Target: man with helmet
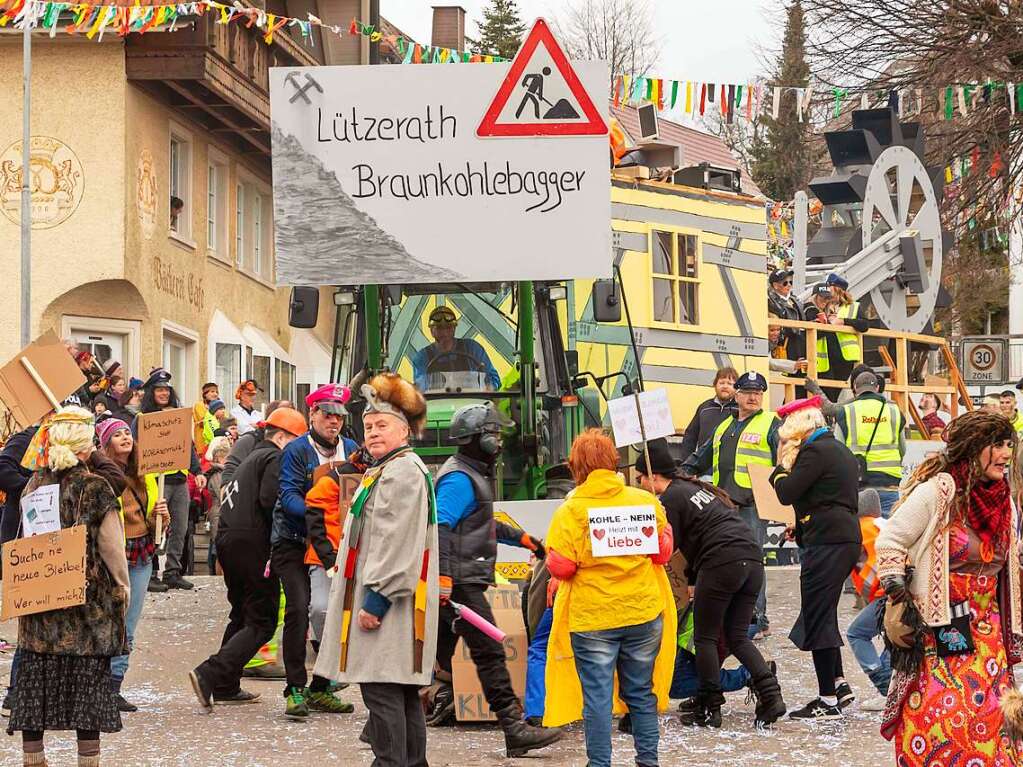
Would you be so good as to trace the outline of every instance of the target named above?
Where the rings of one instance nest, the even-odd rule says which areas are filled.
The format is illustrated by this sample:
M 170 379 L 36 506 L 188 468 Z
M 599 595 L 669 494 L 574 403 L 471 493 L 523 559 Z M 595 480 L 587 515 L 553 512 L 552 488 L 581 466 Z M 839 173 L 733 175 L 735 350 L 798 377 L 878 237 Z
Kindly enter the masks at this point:
M 486 589 L 493 584 L 498 542 L 527 548 L 541 558 L 546 555 L 541 541 L 518 528 L 496 521 L 493 512 L 494 490 L 494 467 L 502 449 L 501 429 L 512 424 L 491 402 L 464 406 L 453 415 L 450 428 L 450 439 L 459 445 L 458 452 L 447 460 L 437 475 L 436 491 L 439 546 L 440 616 L 437 649 L 438 678 L 442 683 L 426 723 L 432 727 L 448 723 L 454 718 L 454 697 L 451 678 L 452 658 L 459 635 L 464 639 L 476 668 L 487 701 L 504 731 L 508 755 L 521 756 L 530 750 L 547 746 L 561 739 L 561 731 L 553 728 L 534 727 L 524 722 L 521 704 L 512 687 L 506 664 L 504 646 L 458 618 L 451 601 L 467 606 L 492 623 L 495 617 L 485 596 Z
M 454 312 L 449 306 L 438 306 L 429 314 L 429 325 L 434 341 L 414 355 L 412 361 L 416 386 L 425 391 L 438 387 L 435 381 L 438 374 L 464 372 L 479 373 L 484 377 L 486 390 L 497 390 L 500 386 L 500 378 L 484 348 L 477 342 L 469 338 L 457 338 L 456 333 L 458 321 Z
M 306 423 L 302 414 L 291 408 L 278 408 L 266 420 L 264 438 L 239 467 L 231 481 L 223 486 L 221 512 L 215 544 L 224 575 L 231 610 L 229 622 L 220 650 L 188 674 L 193 689 L 203 709 L 211 710 L 213 703 L 253 703 L 259 696 L 240 689 L 240 681 L 244 666 L 273 634 L 276 626 L 280 593 L 280 581 L 275 573 L 265 573 L 270 556 L 270 540 L 273 511 L 278 498 L 280 463 L 283 449 L 306 432 Z

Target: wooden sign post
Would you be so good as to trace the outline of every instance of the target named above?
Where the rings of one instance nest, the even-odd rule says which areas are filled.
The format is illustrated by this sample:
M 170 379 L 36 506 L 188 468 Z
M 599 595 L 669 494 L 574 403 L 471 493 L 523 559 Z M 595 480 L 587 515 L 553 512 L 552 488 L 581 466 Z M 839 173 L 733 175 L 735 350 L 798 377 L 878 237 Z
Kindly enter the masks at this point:
M 137 422 L 138 464 L 139 476 L 154 473 L 159 474 L 158 485 L 160 499 L 164 500 L 164 478 L 166 473 L 189 470 L 191 466 L 192 450 L 192 421 L 190 408 L 177 408 L 149 413 L 139 414 Z M 162 547 L 163 541 L 162 523 L 158 516 L 156 523 L 155 544 L 158 549 Z

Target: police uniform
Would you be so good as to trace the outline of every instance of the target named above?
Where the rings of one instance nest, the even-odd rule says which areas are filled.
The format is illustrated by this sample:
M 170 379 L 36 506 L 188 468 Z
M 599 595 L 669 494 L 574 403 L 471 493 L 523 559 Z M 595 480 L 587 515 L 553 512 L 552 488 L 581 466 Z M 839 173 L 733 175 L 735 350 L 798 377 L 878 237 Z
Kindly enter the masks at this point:
M 750 464 L 774 467 L 777 447 L 777 430 L 780 422 L 773 412 L 762 410 L 740 421 L 736 413 L 724 419 L 714 432 L 713 437 L 683 463 L 683 470 L 697 477 L 711 471 L 713 484 L 725 491 L 738 507 L 739 515 L 749 524 L 762 551 L 766 538 L 766 525 L 757 514 L 749 471 Z M 768 385 L 765 376 L 754 372 L 745 372 L 736 382 L 735 391 L 750 390 L 767 391 Z M 757 601 L 756 614 L 760 629 L 767 628 L 766 605 L 766 593 L 763 589 Z

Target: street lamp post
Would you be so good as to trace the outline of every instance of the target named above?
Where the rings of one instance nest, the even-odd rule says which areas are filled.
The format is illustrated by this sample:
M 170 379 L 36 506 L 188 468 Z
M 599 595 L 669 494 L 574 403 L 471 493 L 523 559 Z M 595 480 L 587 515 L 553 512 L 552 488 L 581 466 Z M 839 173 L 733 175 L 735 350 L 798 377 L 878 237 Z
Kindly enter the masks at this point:
M 21 316 L 21 348 L 27 346 L 31 340 L 31 198 L 30 180 L 31 140 L 30 117 L 31 91 L 31 24 L 35 8 L 34 4 L 28 2 L 23 21 L 23 105 L 21 217 L 21 272 L 20 276 L 21 292 L 20 308 Z

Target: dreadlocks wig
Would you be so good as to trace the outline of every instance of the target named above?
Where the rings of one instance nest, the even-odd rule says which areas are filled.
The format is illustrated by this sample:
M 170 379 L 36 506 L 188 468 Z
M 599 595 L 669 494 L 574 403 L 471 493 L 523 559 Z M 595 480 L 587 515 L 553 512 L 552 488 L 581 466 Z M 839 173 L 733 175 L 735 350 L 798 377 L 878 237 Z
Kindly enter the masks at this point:
M 926 460 L 918 467 L 911 478 L 910 489 L 941 472 L 949 473 L 954 479 L 956 486 L 955 504 L 952 519 L 965 521 L 980 537 L 983 551 L 1007 537 L 1011 515 L 1009 482 L 1004 479 L 989 481 L 985 475 L 986 466 L 981 464 L 981 455 L 985 449 L 1007 441 L 1015 446 L 1017 437 L 1011 423 L 1001 414 L 984 411 L 971 411 L 952 421 L 946 428 L 943 436 L 947 443 L 945 451 Z

